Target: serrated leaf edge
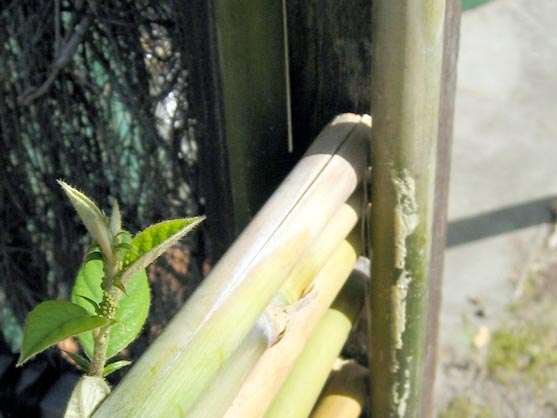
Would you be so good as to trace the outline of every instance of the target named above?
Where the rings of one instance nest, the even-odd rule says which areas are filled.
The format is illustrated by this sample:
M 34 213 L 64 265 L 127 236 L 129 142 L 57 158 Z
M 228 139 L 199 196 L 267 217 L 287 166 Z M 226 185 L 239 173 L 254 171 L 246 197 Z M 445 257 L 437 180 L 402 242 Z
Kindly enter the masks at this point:
M 198 217 L 188 218 L 165 221 L 148 227 L 151 228 L 157 225 L 173 221 L 184 220 L 192 220 L 192 222 L 174 234 L 158 245 L 154 247 L 131 263 L 121 275 L 120 278 L 120 282 L 125 286 L 128 280 L 141 270 L 144 269 L 175 244 L 188 233 L 201 223 L 205 218 L 205 216 L 200 216 Z M 138 237 L 143 231 L 135 236 Z
M 103 253 L 108 259 L 112 260 L 111 239 L 111 233 L 108 219 L 93 201 L 83 193 L 61 180 L 57 181 L 69 199 L 72 205 L 77 212 L 82 222 L 95 242 L 97 242 L 101 248 Z

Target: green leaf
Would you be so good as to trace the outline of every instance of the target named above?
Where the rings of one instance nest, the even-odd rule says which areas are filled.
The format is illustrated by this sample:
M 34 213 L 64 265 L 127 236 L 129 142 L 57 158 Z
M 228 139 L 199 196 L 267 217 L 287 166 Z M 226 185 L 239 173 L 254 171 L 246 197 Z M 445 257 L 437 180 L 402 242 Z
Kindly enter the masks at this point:
M 133 253 L 137 253 L 136 249 L 131 245 L 132 239 L 131 234 L 127 231 L 123 230 L 117 234 L 114 238 L 114 242 L 113 243 L 114 247 L 114 251 L 117 257 L 118 261 L 122 262 L 122 261 L 126 260 L 127 255 L 129 252 Z
M 126 287 L 127 294 L 122 294 L 116 314 L 115 323 L 111 328 L 110 336 L 107 353 L 107 359 L 112 357 L 131 343 L 137 336 L 141 330 L 147 317 L 150 303 L 150 291 L 146 273 L 143 269 L 133 277 Z M 104 275 L 102 262 L 95 260 L 84 263 L 78 274 L 72 293 L 72 301 L 81 306 L 89 312 L 94 313 L 95 309 L 86 298 L 90 299 L 98 304 L 102 301 L 102 294 L 101 283 Z M 88 357 L 92 358 L 94 347 L 92 332 L 87 332 L 78 337 L 84 351 Z
M 132 362 L 128 360 L 120 360 L 109 364 L 104 367 L 103 372 L 103 377 L 105 377 L 114 372 L 118 370 L 131 364 Z
M 88 360 L 81 356 L 75 353 L 73 353 L 69 351 L 64 350 L 64 351 L 81 369 L 87 373 L 90 369 L 91 364 L 90 364 L 89 360 Z
M 120 242 L 128 242 L 128 243 L 132 241 L 132 238 L 130 232 L 126 230 L 121 230 L 121 231 L 117 233 L 114 237 L 119 239 Z
M 91 199 L 81 192 L 59 179 L 58 182 L 66 194 L 92 238 L 101 248 L 104 255 L 110 260 L 112 260 L 111 239 L 111 233 L 108 219 Z
M 120 290 L 127 296 L 128 296 L 125 286 L 119 281 L 118 280 L 114 282 L 113 285 Z
M 99 251 L 92 251 L 87 254 L 84 261 L 87 262 L 87 261 L 96 260 L 103 260 L 103 256 L 101 252 Z
M 110 389 L 104 379 L 96 376 L 83 376 L 78 382 L 72 393 L 63 418 L 89 418 L 95 410 L 106 397 L 110 393 Z
M 203 221 L 206 217 L 195 217 L 193 218 L 187 218 L 163 221 L 147 228 L 134 237 L 131 244 L 136 250 L 138 254 L 128 253 L 125 262 L 125 269 L 121 276 L 121 281 L 125 285 L 129 279 L 139 271 L 145 268 L 182 238 L 196 226 Z
M 94 312 L 98 314 L 99 306 L 96 301 L 86 296 L 80 295 L 76 295 L 81 298 L 82 298 L 86 301 L 94 308 Z
M 129 251 L 133 253 L 135 253 L 137 252 L 135 248 L 130 244 L 125 242 L 120 242 L 122 243 L 118 243 L 115 247 L 115 250 L 119 250 L 123 252 L 124 254 L 128 252 Z
M 109 225 L 113 236 L 114 236 L 121 232 L 122 222 L 121 218 L 121 214 L 117 200 L 114 200 L 113 206 L 110 219 L 110 225 Z
M 21 365 L 35 355 L 43 351 L 49 347 L 66 338 L 110 324 L 110 320 L 93 315 L 87 310 L 77 304 L 64 301 L 46 301 L 36 306 L 29 314 L 26 321 L 24 331 L 24 336 L 21 353 L 17 366 Z

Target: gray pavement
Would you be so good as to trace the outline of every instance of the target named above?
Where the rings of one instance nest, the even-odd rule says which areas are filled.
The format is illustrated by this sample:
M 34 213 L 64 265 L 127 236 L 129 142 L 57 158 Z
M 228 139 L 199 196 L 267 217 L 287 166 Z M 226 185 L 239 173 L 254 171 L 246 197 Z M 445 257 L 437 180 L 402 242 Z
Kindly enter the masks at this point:
M 449 204 L 449 233 L 445 264 L 443 300 L 440 324 L 440 352 L 437 385 L 437 403 L 440 407 L 452 394 L 448 390 L 445 366 L 448 362 L 457 361 L 460 354 L 470 350 L 471 338 L 479 326 L 494 327 L 504 319 L 505 308 L 511 302 L 518 277 L 526 266 L 531 253 L 547 231 L 550 218 L 550 202 L 557 197 L 557 2 L 553 0 L 495 0 L 487 4 L 465 12 L 462 18 L 460 54 L 459 58 L 454 139 Z

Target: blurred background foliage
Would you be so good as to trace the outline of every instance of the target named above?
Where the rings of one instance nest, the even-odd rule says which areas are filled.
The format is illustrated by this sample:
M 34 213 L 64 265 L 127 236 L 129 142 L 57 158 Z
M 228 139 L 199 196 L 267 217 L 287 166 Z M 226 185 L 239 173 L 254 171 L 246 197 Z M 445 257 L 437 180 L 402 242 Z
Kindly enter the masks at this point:
M 177 16 L 183 15 L 188 2 L 148 0 L 125 1 L 14 0 L 2 3 L 0 14 L 0 231 L 0 324 L 6 341 L 13 350 L 18 349 L 23 319 L 32 306 L 46 298 L 67 299 L 87 242 L 84 230 L 56 182 L 59 177 L 81 189 L 106 210 L 118 198 L 126 227 L 133 233 L 160 219 L 204 214 L 199 187 L 198 144 L 196 138 L 196 116 L 188 101 L 190 85 L 186 54 L 187 25 L 177 25 Z M 206 249 L 203 227 L 149 271 L 154 296 L 150 323 L 141 339 L 145 343 L 157 333 L 203 276 Z

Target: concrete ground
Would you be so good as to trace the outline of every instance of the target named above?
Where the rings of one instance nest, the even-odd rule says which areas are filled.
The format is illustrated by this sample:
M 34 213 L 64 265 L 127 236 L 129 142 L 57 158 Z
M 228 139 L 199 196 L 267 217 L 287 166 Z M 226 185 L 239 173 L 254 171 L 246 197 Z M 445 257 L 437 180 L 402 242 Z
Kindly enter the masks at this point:
M 449 398 L 460 392 L 458 380 L 450 372 L 451 367 L 459 368 L 460 360 L 470 353 L 473 339 L 478 333 L 495 328 L 504 321 L 506 310 L 517 290 L 518 282 L 533 253 L 547 234 L 551 217 L 551 201 L 557 201 L 557 2 L 553 0 L 494 0 L 484 5 L 464 12 L 462 22 L 449 208 L 448 248 L 446 253 L 442 312 L 440 322 L 440 344 L 437 386 L 437 408 L 442 408 Z

